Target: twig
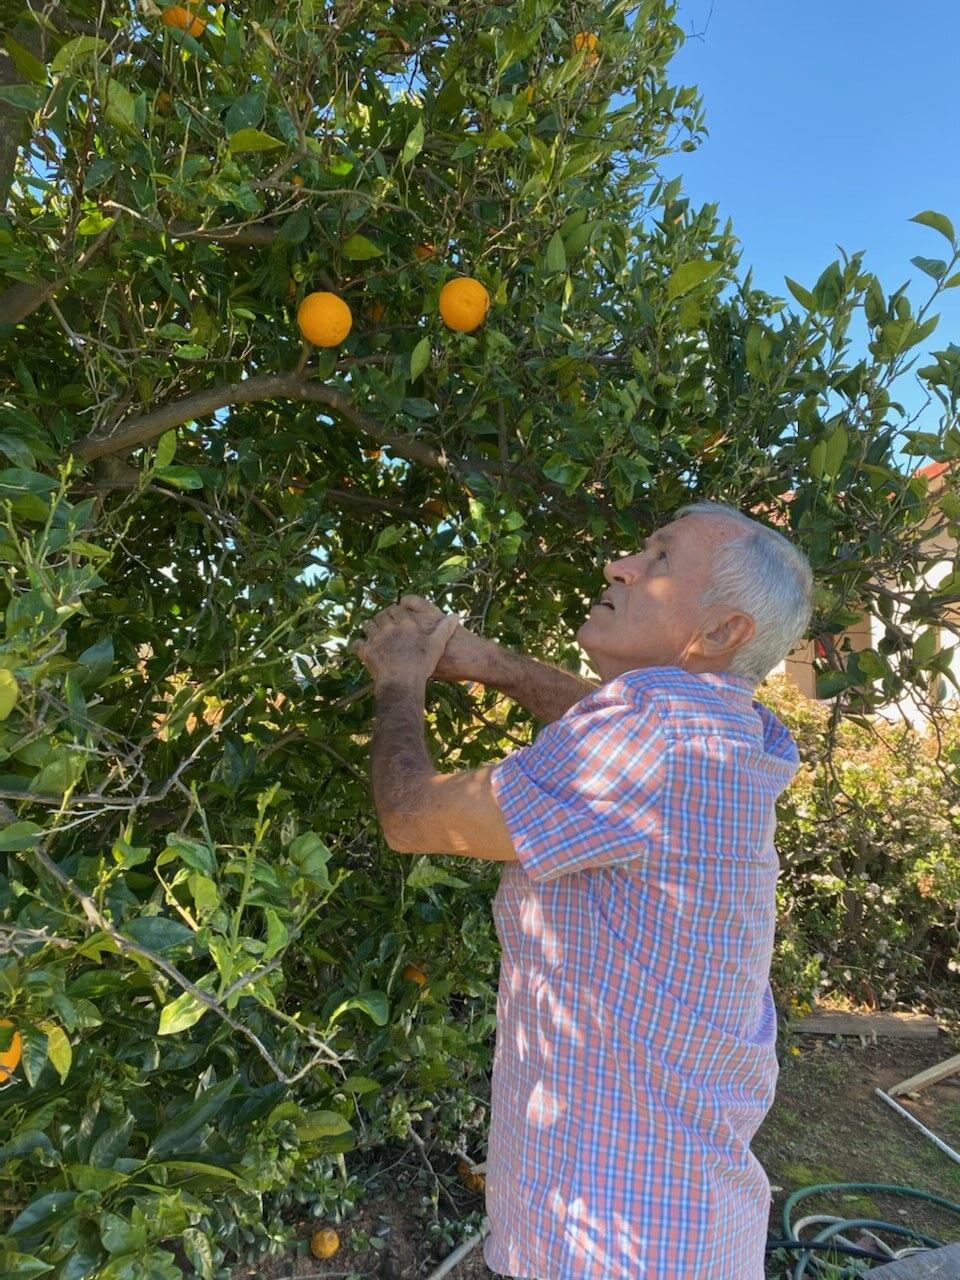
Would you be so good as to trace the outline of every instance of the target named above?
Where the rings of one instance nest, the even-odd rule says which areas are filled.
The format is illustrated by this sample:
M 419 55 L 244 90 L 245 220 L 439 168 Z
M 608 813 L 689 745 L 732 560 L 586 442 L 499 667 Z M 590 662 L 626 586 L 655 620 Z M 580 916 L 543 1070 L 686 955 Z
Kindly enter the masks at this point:
M 429 1159 L 424 1141 L 411 1125 L 410 1136 L 418 1150 L 422 1161 L 432 1179 L 437 1192 L 445 1197 L 455 1212 L 459 1214 L 459 1207 L 453 1199 L 449 1192 L 441 1182 Z
M 122 954 L 137 955 L 146 959 L 207 1009 L 215 1014 L 253 1046 L 281 1083 L 292 1084 L 311 1071 L 321 1062 L 338 1063 L 338 1056 L 326 1046 L 311 1045 L 316 1051 L 306 1066 L 292 1076 L 282 1069 L 256 1034 L 234 1018 L 223 1008 L 220 1002 L 193 983 L 172 964 L 157 953 L 120 933 L 101 913 L 92 897 L 84 892 L 47 854 L 38 842 L 31 850 L 34 857 L 79 903 L 90 926 L 110 937 Z

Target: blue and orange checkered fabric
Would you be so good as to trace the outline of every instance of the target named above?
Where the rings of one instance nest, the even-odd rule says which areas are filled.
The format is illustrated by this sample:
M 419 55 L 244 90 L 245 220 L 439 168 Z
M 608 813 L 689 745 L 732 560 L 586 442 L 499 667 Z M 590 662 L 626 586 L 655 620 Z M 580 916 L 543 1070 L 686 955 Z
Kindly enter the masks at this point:
M 775 919 L 774 802 L 797 770 L 797 751 L 786 729 L 754 697 L 748 681 L 729 675 L 693 675 L 674 668 L 630 671 L 602 686 L 494 769 L 494 789 L 520 859 L 505 867 L 494 908 L 502 955 L 487 1184 L 487 1264 L 499 1274 L 554 1280 L 761 1280 L 769 1201 L 768 1179 L 748 1148 L 772 1100 L 776 1076 L 775 1015 L 768 983 Z

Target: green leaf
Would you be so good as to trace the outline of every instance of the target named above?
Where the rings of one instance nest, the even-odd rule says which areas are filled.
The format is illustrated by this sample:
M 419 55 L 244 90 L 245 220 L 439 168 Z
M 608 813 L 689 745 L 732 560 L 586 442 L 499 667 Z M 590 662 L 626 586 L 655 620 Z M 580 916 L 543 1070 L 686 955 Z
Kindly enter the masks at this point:
M 410 164 L 422 151 L 425 139 L 423 120 L 419 118 L 407 137 L 401 151 L 401 164 L 405 166 Z
M 40 495 L 49 494 L 58 488 L 57 482 L 44 474 L 24 468 L 10 468 L 0 470 L 0 497 L 15 497 L 25 493 Z
M 54 1226 L 65 1220 L 78 1198 L 78 1193 L 74 1191 L 59 1191 L 46 1194 L 31 1202 L 5 1230 L 9 1236 L 22 1236 L 39 1239 Z
M 92 1147 L 87 1162 L 94 1167 L 107 1169 L 112 1168 L 116 1160 L 127 1147 L 130 1138 L 137 1124 L 135 1115 L 129 1114 L 113 1124 L 97 1138 Z
M 0 1245 L 0 1276 L 17 1277 L 17 1280 L 28 1280 L 49 1273 L 54 1269 L 52 1265 L 42 1261 L 33 1255 L 17 1252 Z
M 47 1036 L 47 1057 L 59 1076 L 62 1084 L 69 1073 L 72 1062 L 73 1053 L 70 1041 L 62 1027 L 55 1024 L 42 1024 Z
M 35 113 L 42 106 L 48 95 L 48 91 L 42 86 L 28 84 L 25 85 L 0 86 L 0 102 L 5 102 L 15 108 Z
M 667 299 L 672 301 L 717 275 L 722 267 L 721 263 L 702 260 L 694 260 L 680 265 L 672 271 L 667 284 Z
M 272 150 L 283 147 L 285 143 L 256 128 L 241 128 L 228 139 L 228 149 L 232 155 L 247 152 L 260 152 Z
M 403 541 L 405 536 L 404 530 L 395 525 L 389 525 L 382 530 L 377 539 L 375 546 L 376 551 L 386 549 Z
M 288 245 L 295 246 L 303 243 L 311 232 L 312 226 L 312 221 L 309 214 L 305 208 L 300 208 L 291 213 L 282 223 L 278 231 L 278 240 Z
M 557 231 L 552 236 L 547 246 L 545 258 L 547 271 L 551 273 L 557 273 L 565 271 L 567 267 L 566 251 L 562 235 Z
M 5 720 L 12 712 L 19 698 L 19 685 L 12 671 L 5 669 L 0 669 L 0 721 Z
M 228 137 L 233 136 L 245 129 L 254 130 L 263 120 L 265 112 L 265 96 L 260 90 L 253 90 L 238 97 L 227 111 L 224 120 L 224 127 Z
M 429 337 L 423 337 L 414 348 L 410 356 L 410 381 L 416 381 L 429 365 L 431 358 L 431 345 Z
M 272 908 L 266 908 L 265 913 L 267 928 L 266 942 L 261 958 L 265 963 L 276 955 L 288 944 L 290 936 L 287 928 Z
M 155 1160 L 174 1153 L 187 1154 L 191 1152 L 196 1138 L 205 1127 L 214 1120 L 239 1083 L 239 1077 L 235 1076 L 203 1090 L 196 1100 L 160 1130 L 148 1151 L 148 1158 Z
M 156 461 L 156 467 L 165 467 L 171 464 L 176 453 L 177 441 L 177 433 L 174 428 L 162 434 L 157 444 Z
M 439 864 L 430 855 L 418 860 L 404 881 L 410 889 L 424 889 L 440 884 L 461 888 L 466 888 L 468 882 L 452 874 Z
M 176 859 L 180 859 L 188 866 L 207 875 L 212 876 L 216 875 L 216 857 L 208 845 L 185 836 L 174 835 L 167 838 L 166 847 L 159 857 L 157 865 L 161 866 Z
M 342 245 L 342 252 L 347 258 L 357 261 L 367 260 L 382 255 L 383 250 L 371 240 L 361 234 L 357 233 L 350 236 Z
M 914 643 L 912 647 L 912 660 L 917 666 L 924 667 L 934 658 L 939 648 L 939 638 L 937 629 L 932 627 L 924 630 Z
M 828 479 L 836 478 L 846 458 L 848 443 L 848 435 L 844 425 L 839 425 L 825 441 L 825 450 L 823 472 L 823 476 Z
M 815 309 L 815 300 L 813 294 L 808 290 L 803 287 L 789 277 L 785 277 L 785 282 L 789 290 L 794 297 L 806 310 L 811 311 Z
M 59 1163 L 60 1154 L 54 1147 L 47 1134 L 39 1130 L 28 1129 L 20 1132 L 0 1147 L 0 1161 L 7 1161 L 17 1157 L 28 1156 L 35 1152 L 42 1153 L 44 1165 Z M 4 1272 L 0 1271 L 0 1277 Z
M 589 473 L 589 467 L 575 462 L 562 454 L 555 452 L 543 466 L 543 471 L 545 476 L 556 483 L 563 486 L 568 494 L 573 494 Z
M 294 1125 L 300 1143 L 312 1143 L 324 1138 L 353 1132 L 351 1125 L 341 1114 L 330 1110 L 318 1110 L 304 1113 L 301 1119 L 297 1120 Z
M 8 32 L 4 38 L 4 43 L 12 61 L 18 72 L 28 80 L 41 85 L 45 85 L 48 79 L 47 68 L 33 53 L 18 43 Z
M 209 1235 L 199 1228 L 189 1227 L 182 1232 L 181 1243 L 194 1271 L 198 1274 L 201 1280 L 215 1280 L 217 1269 L 213 1248 Z
M 43 828 L 34 822 L 28 821 L 23 821 L 10 824 L 0 830 L 0 851 L 10 852 L 21 851 L 32 848 L 43 834 Z
M 942 214 L 931 210 L 926 210 L 913 216 L 910 220 L 935 230 L 945 237 L 955 248 L 956 245 L 956 236 L 951 220 Z
M 292 841 L 288 850 L 288 855 L 302 875 L 312 880 L 323 888 L 331 888 L 327 867 L 333 853 L 315 832 L 310 831 L 302 834 Z
M 403 398 L 400 409 L 411 416 L 421 420 L 435 417 L 437 413 L 437 408 L 435 404 L 423 397 Z
M 155 470 L 155 478 L 176 488 L 184 490 L 196 490 L 204 487 L 204 481 L 201 475 L 193 468 L 185 465 L 173 464 L 174 465 L 158 466 Z
M 340 1083 L 339 1088 L 342 1092 L 362 1095 L 380 1090 L 382 1086 L 380 1081 L 361 1075 L 350 1075 Z
M 947 269 L 947 264 L 942 260 L 936 260 L 918 256 L 911 258 L 911 263 L 916 266 L 925 273 L 934 279 L 939 281 L 945 276 Z
M 857 678 L 844 671 L 828 671 L 817 675 L 817 699 L 828 699 L 836 696 L 840 693 L 858 683 Z
M 83 691 L 87 692 L 100 686 L 110 675 L 114 661 L 114 649 L 112 636 L 107 635 L 81 653 L 78 658 L 75 674 Z
M 190 992 L 185 992 L 177 998 L 163 1007 L 161 1012 L 157 1035 L 173 1035 L 190 1028 L 208 1011 L 207 1006 L 202 1003 Z
M 51 63 L 51 71 L 56 74 L 71 71 L 81 62 L 93 58 L 98 58 L 108 52 L 110 47 L 107 41 L 98 37 L 85 35 L 66 42 L 58 51 Z
M 389 1003 L 387 997 L 383 992 L 372 990 L 352 997 L 340 1004 L 331 1016 L 330 1022 L 336 1021 L 343 1012 L 355 1009 L 367 1014 L 377 1026 L 385 1026 L 389 1016 Z
M 137 109 L 137 97 L 118 81 L 112 78 L 108 78 L 105 85 L 103 112 L 105 120 L 119 131 L 131 134 L 138 134 Z
M 826 466 L 826 441 L 820 440 L 813 447 L 810 454 L 809 466 L 812 475 L 818 480 L 824 477 Z
M 35 1087 L 47 1062 L 47 1047 L 48 1039 L 47 1034 L 38 1027 L 23 1025 L 20 1029 L 23 1045 L 23 1052 L 21 1060 L 21 1065 L 26 1079 L 31 1088 Z
M 195 934 L 186 924 L 168 917 L 158 916 L 140 916 L 129 921 L 121 928 L 120 933 L 135 942 L 155 952 L 163 953 L 194 940 Z

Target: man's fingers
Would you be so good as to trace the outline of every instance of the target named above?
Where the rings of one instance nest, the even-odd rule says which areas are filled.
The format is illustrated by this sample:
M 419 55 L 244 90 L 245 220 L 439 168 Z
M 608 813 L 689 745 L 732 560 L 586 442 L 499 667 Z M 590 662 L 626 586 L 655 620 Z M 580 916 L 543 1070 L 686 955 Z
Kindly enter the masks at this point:
M 438 625 L 435 633 L 443 640 L 445 646 L 460 624 L 460 619 L 458 614 L 449 614 L 444 617 Z
M 403 595 L 399 602 L 399 606 L 412 612 L 423 611 L 437 610 L 437 606 L 423 597 L 416 595 Z

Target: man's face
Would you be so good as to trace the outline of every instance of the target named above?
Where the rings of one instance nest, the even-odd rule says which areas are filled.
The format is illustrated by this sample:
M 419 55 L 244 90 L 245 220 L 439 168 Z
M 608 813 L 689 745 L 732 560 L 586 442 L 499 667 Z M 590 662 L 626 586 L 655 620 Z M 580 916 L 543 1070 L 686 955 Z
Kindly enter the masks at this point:
M 608 563 L 603 571 L 608 584 L 599 602 L 593 606 L 576 636 L 604 681 L 630 670 L 654 666 L 677 666 L 696 671 L 712 669 L 701 653 L 699 641 L 711 618 L 700 602 L 710 580 L 716 547 L 735 533 L 735 525 L 720 519 L 694 514 L 673 522 L 651 536 L 642 551 Z

